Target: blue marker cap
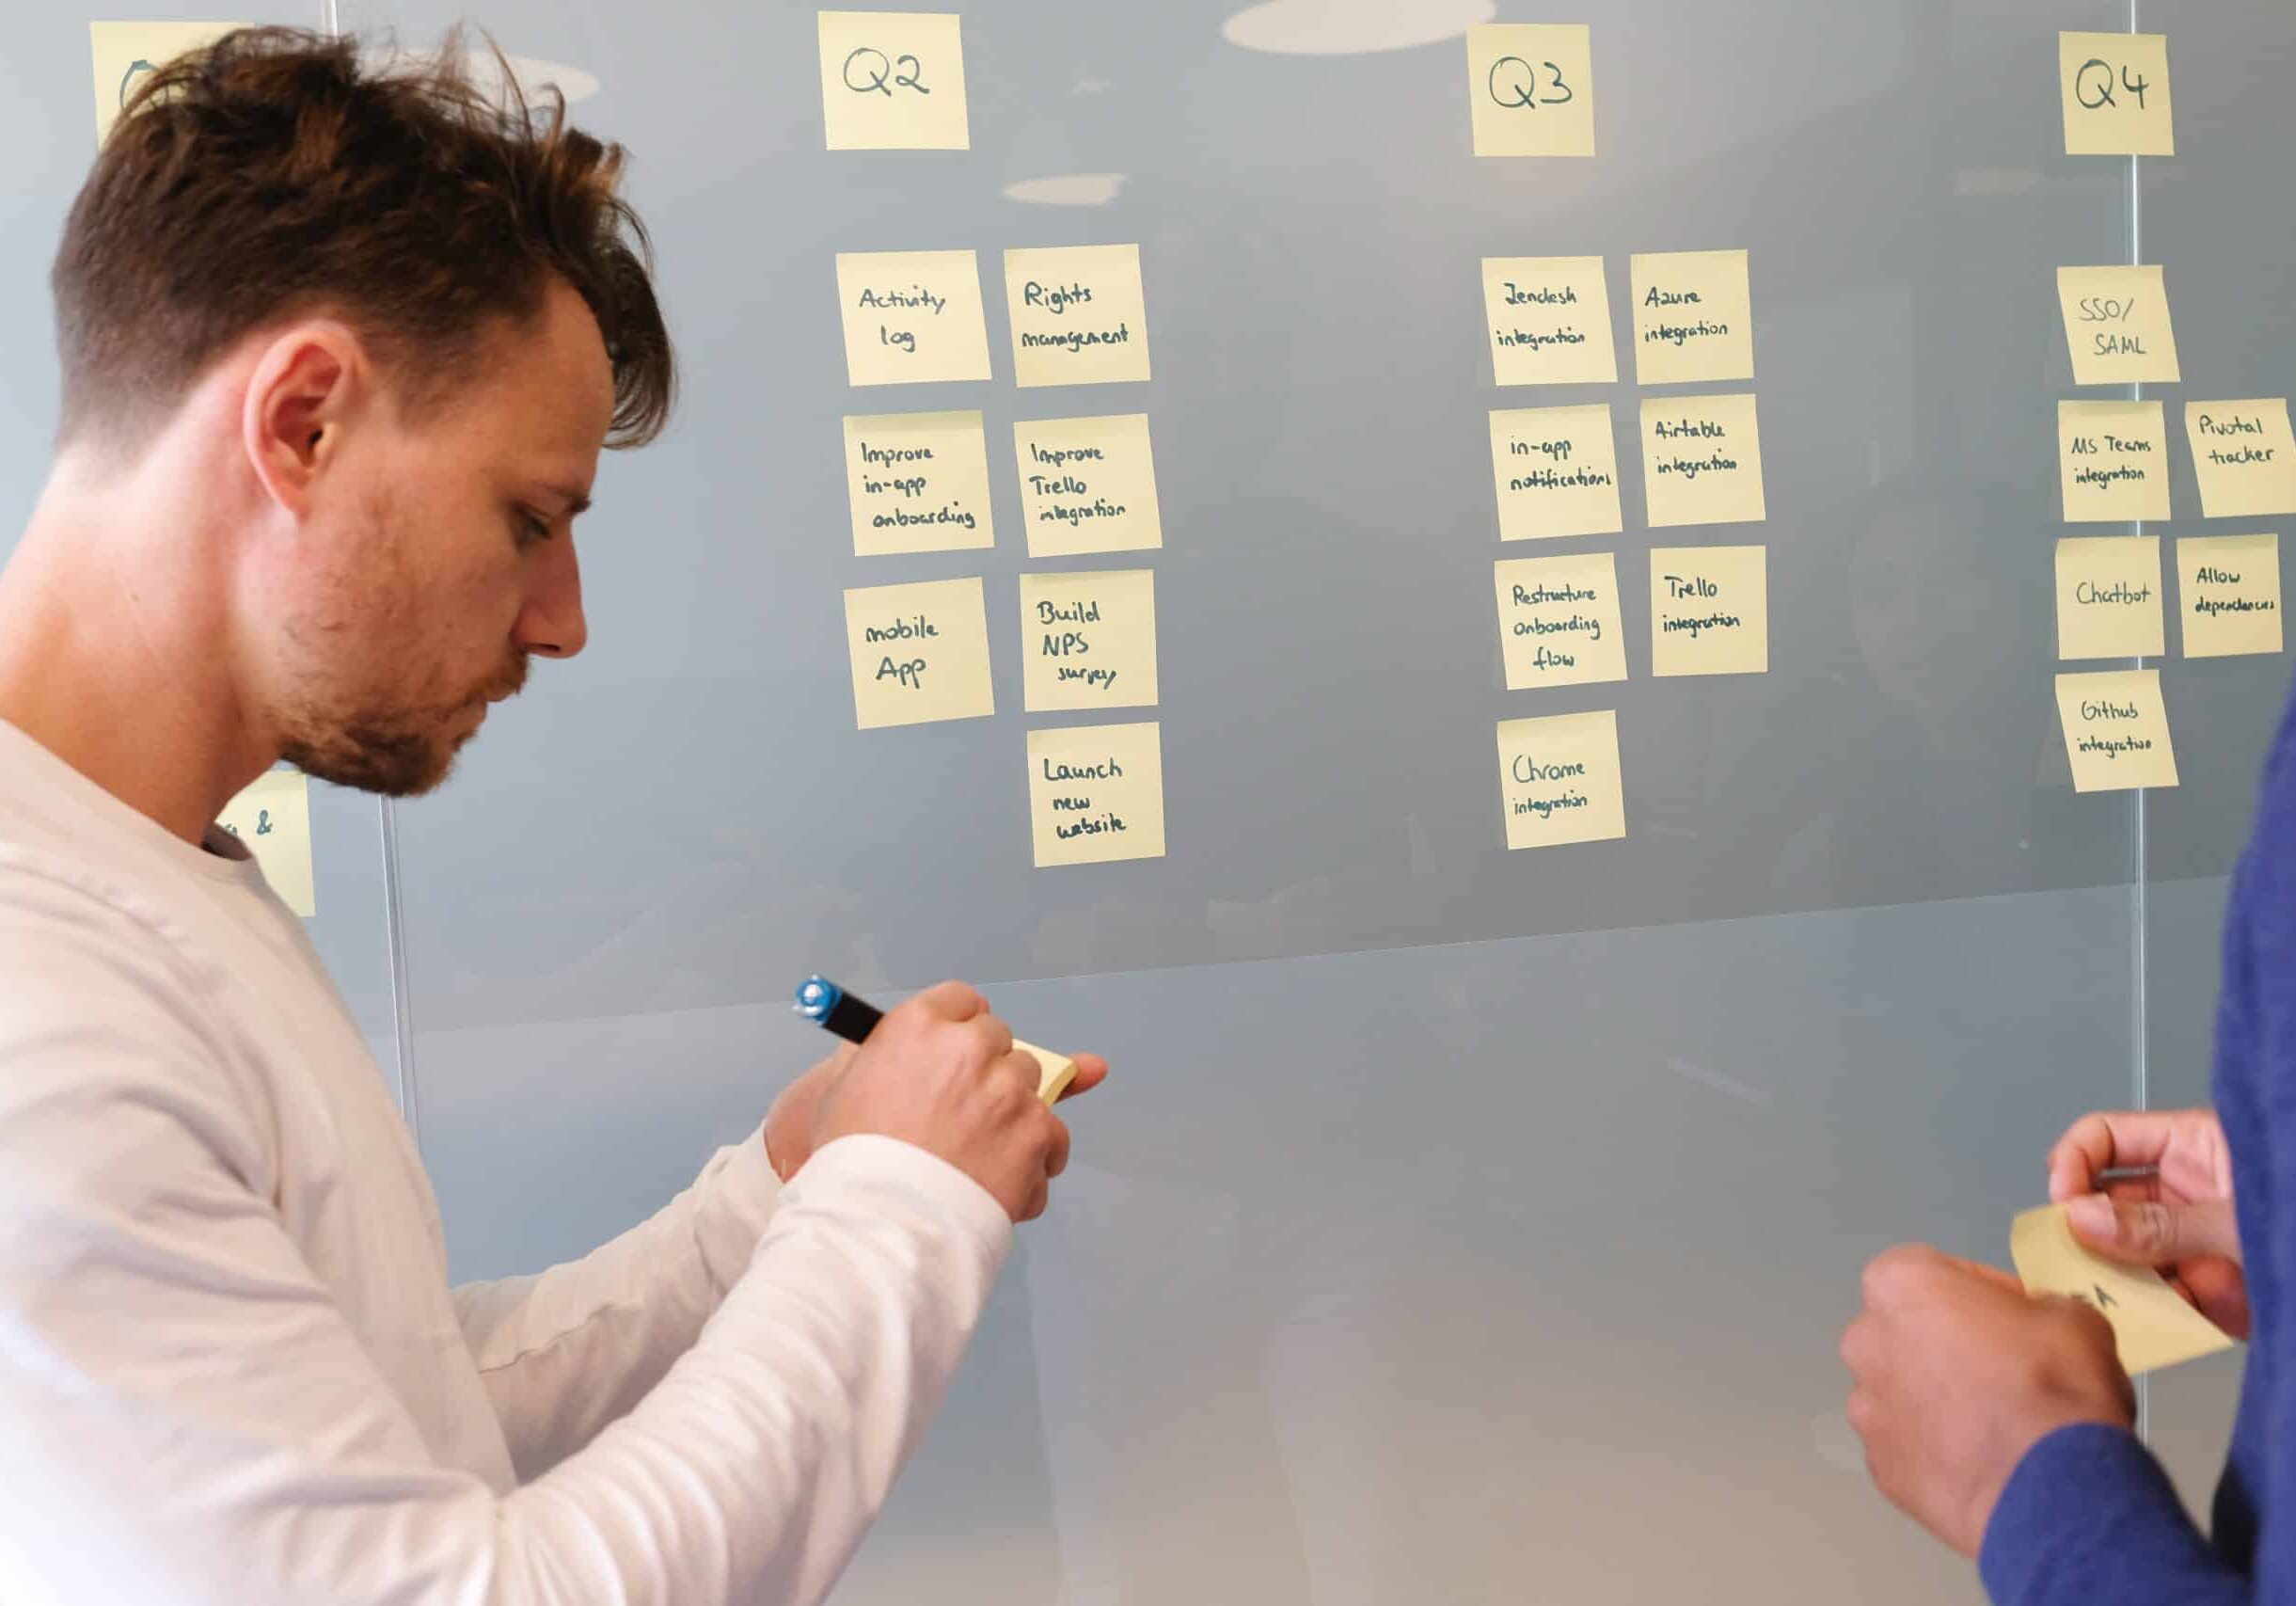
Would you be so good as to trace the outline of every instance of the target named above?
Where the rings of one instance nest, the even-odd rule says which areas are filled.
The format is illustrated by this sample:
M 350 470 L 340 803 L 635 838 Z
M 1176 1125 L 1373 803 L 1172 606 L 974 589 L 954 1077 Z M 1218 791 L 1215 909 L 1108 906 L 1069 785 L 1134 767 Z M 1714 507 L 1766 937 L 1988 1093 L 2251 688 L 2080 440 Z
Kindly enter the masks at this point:
M 845 996 L 843 989 L 817 974 L 800 984 L 797 990 L 794 1006 L 795 1011 L 817 1023 L 823 1022 Z

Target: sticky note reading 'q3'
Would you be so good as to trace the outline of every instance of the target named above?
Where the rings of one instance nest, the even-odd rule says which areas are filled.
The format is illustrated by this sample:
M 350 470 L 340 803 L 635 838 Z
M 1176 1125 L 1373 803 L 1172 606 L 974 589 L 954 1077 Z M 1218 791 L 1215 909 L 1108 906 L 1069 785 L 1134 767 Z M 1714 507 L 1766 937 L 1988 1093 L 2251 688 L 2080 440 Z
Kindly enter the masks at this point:
M 1485 24 L 1467 29 L 1468 83 L 1473 150 L 1476 156 L 1545 156 L 1590 157 L 1596 153 L 1590 28 L 1584 24 Z
M 269 771 L 230 802 L 215 823 L 245 844 L 253 853 L 267 881 L 282 901 L 303 918 L 316 916 L 315 883 L 310 830 L 308 776 L 297 771 Z
M 2010 1237 L 2011 1258 L 2029 1295 L 2073 1297 L 2101 1313 L 2114 1329 L 2120 1364 L 2131 1376 L 2231 1348 L 2234 1341 L 2207 1319 L 2153 1269 L 2121 1265 L 2092 1253 L 2073 1236 L 2062 1203 L 2021 1212 L 2014 1218 Z
M 2178 780 L 2157 669 L 2057 675 L 2054 689 L 2076 792 L 2177 787 Z
M 935 13 L 822 11 L 818 15 L 821 76 L 827 150 L 965 150 L 970 148 L 967 101 L 958 15 Z

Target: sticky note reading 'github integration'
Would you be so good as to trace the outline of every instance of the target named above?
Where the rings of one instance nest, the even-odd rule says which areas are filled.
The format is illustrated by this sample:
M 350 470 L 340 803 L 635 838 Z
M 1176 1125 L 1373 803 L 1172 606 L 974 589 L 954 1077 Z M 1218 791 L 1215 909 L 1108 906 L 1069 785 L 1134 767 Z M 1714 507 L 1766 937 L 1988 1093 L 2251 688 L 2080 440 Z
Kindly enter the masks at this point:
M 1484 258 L 1481 264 L 1484 300 L 1496 384 L 1502 386 L 1568 383 L 1613 383 L 1618 377 L 1603 262 L 1598 256 L 1566 258 Z
M 1577 406 L 1492 411 L 1489 416 L 1500 537 L 1506 541 L 1620 532 L 1623 524 L 1611 413 L 1606 403 Z
M 316 915 L 315 880 L 311 839 L 308 777 L 299 771 L 269 771 L 230 801 L 219 816 L 216 823 L 250 849 L 271 887 L 294 913 L 307 919 Z
M 1476 156 L 1591 156 L 1596 152 L 1590 28 L 1583 24 L 1485 24 L 1467 29 L 1468 84 L 1472 142 Z
M 1607 551 L 1575 556 L 1498 561 L 1494 567 L 1506 687 L 1514 690 L 1619 680 L 1627 678 L 1614 558 Z
M 970 149 L 967 100 L 958 15 L 935 13 L 823 11 L 818 14 L 821 77 L 827 148 L 831 150 L 963 150 Z
M 1643 385 L 1753 378 L 1748 252 L 1740 249 L 1634 255 L 1630 262 L 1638 381 Z
M 2059 405 L 2059 441 L 2064 517 L 2068 522 L 2122 522 L 2163 520 L 2170 517 L 2167 449 L 2162 405 L 2157 401 L 2061 401 Z
M 1655 676 L 1767 673 L 1766 547 L 1654 548 L 1650 554 L 1650 592 L 1652 611 L 1652 670 Z
M 2190 658 L 2280 653 L 2283 649 L 2280 575 L 2276 533 L 2182 538 L 2176 543 L 2184 655 Z
M 866 556 L 991 548 L 993 540 L 983 420 L 977 411 L 845 418 L 844 428 L 847 485 L 855 553 Z
M 2154 536 L 2060 539 L 2055 553 L 2056 608 L 2060 659 L 2160 657 L 2164 651 L 2164 622 L 2160 540 Z
M 1147 381 L 1150 376 L 1147 320 L 1138 246 L 1120 245 L 1006 250 L 1005 268 L 1018 387 Z
M 2130 1376 L 2227 1349 L 2234 1344 L 2152 1268 L 2122 1265 L 2095 1254 L 2074 1238 L 2062 1203 L 2022 1212 L 2014 1218 L 2011 1232 L 2011 1257 L 2028 1295 L 2069 1296 L 2097 1310 L 2114 1329 L 2119 1364 Z
M 1162 548 L 1161 525 L 1148 415 L 1020 421 L 1013 426 L 1028 550 L 1033 557 L 1071 556 Z
M 2174 155 L 2173 119 L 2165 34 L 2066 32 L 2060 34 L 2060 80 L 2066 151 L 2069 154 Z
M 1621 838 L 1626 835 L 1615 711 L 1606 711 L 1509 721 L 1497 724 L 1497 747 L 1507 848 L 1516 850 Z
M 2179 371 L 2161 266 L 2151 264 L 2066 267 L 2057 269 L 2061 310 L 2075 383 L 2082 386 L 2146 382 L 2177 383 Z
M 96 21 L 89 24 L 94 89 L 96 135 L 99 146 L 107 137 L 122 108 L 134 96 L 141 83 L 178 56 L 211 43 L 223 35 L 249 24 L 234 22 Z
M 987 716 L 994 712 L 982 580 L 968 579 L 852 589 L 844 592 L 849 651 L 858 724 L 864 729 Z
M 1020 579 L 1024 707 L 1029 712 L 1152 706 L 1159 700 L 1153 570 L 1138 569 L 1023 575 Z
M 1148 723 L 1117 725 L 1078 726 L 1034 730 L 1026 737 L 1035 863 L 1039 867 L 1164 857 L 1166 851 L 1160 724 Z
M 2176 787 L 2177 777 L 2157 669 L 2057 675 L 2054 687 L 2075 788 L 2079 792 Z
M 990 369 L 975 254 L 971 251 L 838 253 L 835 263 L 849 379 L 853 386 L 989 380 Z
M 1655 527 L 1757 521 L 1766 517 L 1755 395 L 1748 394 L 1644 398 L 1641 406 L 1641 433 L 1649 524 Z
M 2248 517 L 2296 512 L 2296 439 L 2291 439 L 2290 420 L 2285 397 L 2186 404 L 2185 421 L 2205 517 Z

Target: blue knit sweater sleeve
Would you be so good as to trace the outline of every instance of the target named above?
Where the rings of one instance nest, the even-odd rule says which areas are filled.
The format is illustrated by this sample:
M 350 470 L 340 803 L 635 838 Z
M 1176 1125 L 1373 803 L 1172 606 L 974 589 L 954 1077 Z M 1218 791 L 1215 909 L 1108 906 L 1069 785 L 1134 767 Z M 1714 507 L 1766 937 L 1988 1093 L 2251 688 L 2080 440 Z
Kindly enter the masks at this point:
M 2193 1524 L 2161 1465 L 2130 1433 L 2101 1424 L 2081 1424 L 2058 1430 L 2036 1443 L 2015 1470 L 1987 1525 L 1979 1559 L 1983 1581 L 1996 1606 L 2228 1606 L 2252 1600 L 2250 1580 L 2225 1564 Z

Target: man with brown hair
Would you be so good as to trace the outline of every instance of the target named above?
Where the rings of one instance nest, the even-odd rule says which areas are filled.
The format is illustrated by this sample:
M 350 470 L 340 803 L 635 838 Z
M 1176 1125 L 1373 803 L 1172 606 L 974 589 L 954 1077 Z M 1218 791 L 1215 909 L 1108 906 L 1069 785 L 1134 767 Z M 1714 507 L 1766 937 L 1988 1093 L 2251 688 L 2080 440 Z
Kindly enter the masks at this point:
M 1069 1136 L 1036 1096 L 1037 1067 L 969 988 L 946 983 L 895 1010 L 863 1047 L 816 1066 L 657 1216 L 580 1261 L 532 1277 L 450 1290 L 435 1199 L 376 1069 L 293 916 L 214 816 L 281 755 L 320 778 L 401 796 L 430 788 L 535 657 L 571 657 L 586 639 L 570 524 L 587 503 L 601 445 L 646 440 L 667 416 L 673 369 L 636 219 L 617 195 L 621 153 L 523 104 L 491 104 L 450 65 L 377 75 L 349 43 L 261 29 L 234 34 L 146 80 L 74 204 L 54 270 L 64 412 L 50 478 L 0 588 L 0 1601 L 810 1603 L 831 1589 L 942 1392 L 1021 1220 L 1042 1211 Z

